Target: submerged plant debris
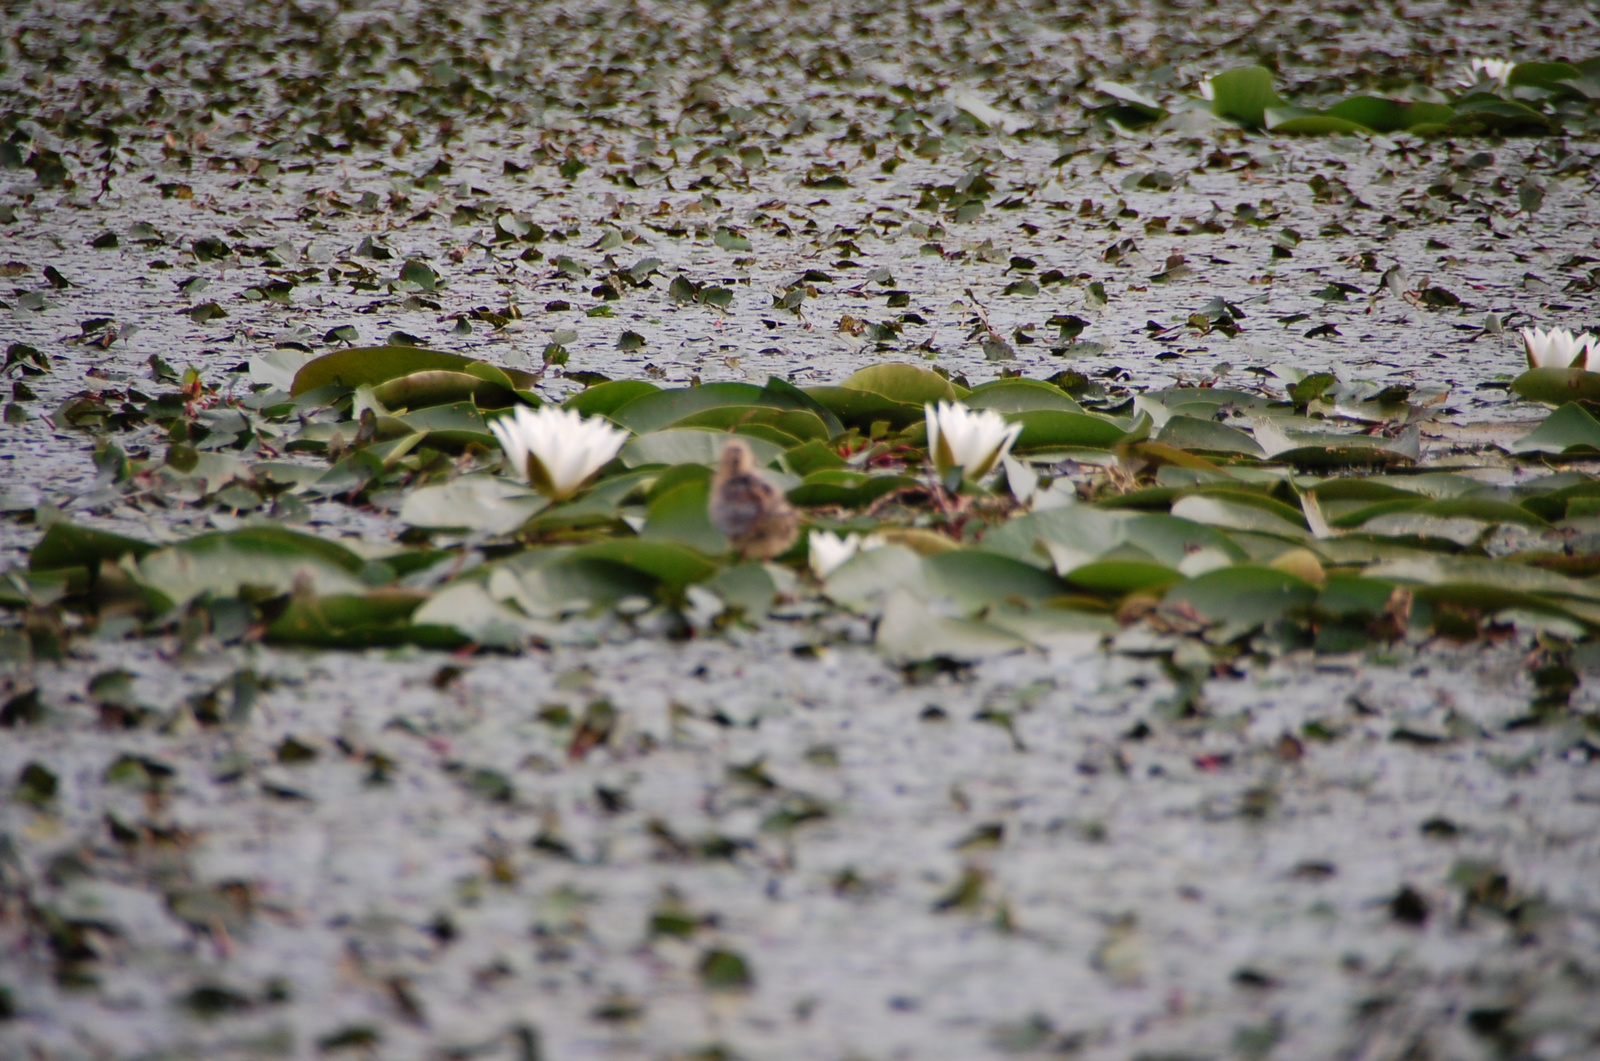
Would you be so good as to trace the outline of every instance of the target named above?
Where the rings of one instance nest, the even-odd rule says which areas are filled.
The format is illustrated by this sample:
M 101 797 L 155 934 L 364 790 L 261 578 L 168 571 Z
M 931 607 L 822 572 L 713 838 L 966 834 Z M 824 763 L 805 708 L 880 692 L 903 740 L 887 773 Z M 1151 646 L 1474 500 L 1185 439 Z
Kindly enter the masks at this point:
M 1576 4 L 1422 3 L 1379 15 L 1325 2 L 1263 15 L 1244 5 L 776 5 L 61 3 L 0 2 L 0 310 L 5 310 L 0 499 L 0 1053 L 34 1057 L 581 1057 L 1590 1058 L 1600 1051 L 1600 796 L 1595 634 L 1600 625 L 1600 375 L 1523 328 L 1598 333 L 1600 96 L 1593 13 Z M 717 465 L 735 440 L 800 525 L 787 552 L 753 548 L 711 510 Z M 556 459 L 539 447 L 570 416 L 588 421 L 583 443 Z

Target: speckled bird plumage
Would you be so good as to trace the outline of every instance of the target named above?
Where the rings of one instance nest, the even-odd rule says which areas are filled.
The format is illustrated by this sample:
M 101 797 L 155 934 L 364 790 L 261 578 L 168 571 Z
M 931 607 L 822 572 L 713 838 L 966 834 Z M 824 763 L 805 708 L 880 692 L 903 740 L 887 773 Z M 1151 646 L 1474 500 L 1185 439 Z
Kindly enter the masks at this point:
M 735 550 L 746 559 L 768 559 L 781 554 L 792 546 L 798 534 L 798 516 L 781 491 L 757 468 L 749 447 L 742 440 L 733 439 L 723 451 L 718 469 L 713 478 L 709 502 L 709 513 L 712 524 L 729 539 Z

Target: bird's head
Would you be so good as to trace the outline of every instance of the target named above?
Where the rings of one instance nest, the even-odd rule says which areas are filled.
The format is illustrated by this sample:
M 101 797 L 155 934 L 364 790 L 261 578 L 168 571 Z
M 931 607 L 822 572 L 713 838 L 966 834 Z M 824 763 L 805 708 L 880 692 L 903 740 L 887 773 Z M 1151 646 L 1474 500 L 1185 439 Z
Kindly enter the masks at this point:
M 723 478 L 748 474 L 754 470 L 754 458 L 747 444 L 738 438 L 728 442 L 721 454 L 719 472 Z

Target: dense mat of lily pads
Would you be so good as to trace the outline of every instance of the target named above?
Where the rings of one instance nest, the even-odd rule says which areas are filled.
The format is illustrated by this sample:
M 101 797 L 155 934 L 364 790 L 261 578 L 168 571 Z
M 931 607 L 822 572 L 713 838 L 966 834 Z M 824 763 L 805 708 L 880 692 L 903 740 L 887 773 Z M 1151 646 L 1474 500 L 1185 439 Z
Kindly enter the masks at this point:
M 531 375 L 446 352 L 394 345 L 309 356 L 282 349 L 254 360 L 249 392 L 222 396 L 190 378 L 166 393 L 86 392 L 62 405 L 62 421 L 104 432 L 97 454 L 107 498 L 146 511 L 198 506 L 219 529 L 177 540 L 138 540 L 81 526 L 49 510 L 27 569 L 7 573 L 2 603 L 29 615 L 28 637 L 45 644 L 79 626 L 332 647 L 397 644 L 512 647 L 562 636 L 562 620 L 601 613 L 628 616 L 671 634 L 840 609 L 874 620 L 878 644 L 894 660 L 963 659 L 1102 634 L 1135 620 L 1240 647 L 1352 650 L 1417 635 L 1470 638 L 1512 625 L 1577 638 L 1600 624 L 1600 477 L 1577 468 L 1600 449 L 1600 426 L 1580 399 L 1563 405 L 1509 450 L 1530 463 L 1565 457 L 1571 467 L 1519 477 L 1463 459 L 1419 467 L 1420 429 L 1430 414 L 1409 392 L 1317 374 L 1279 380 L 1283 389 L 1181 388 L 1133 395 L 1065 371 L 1048 380 L 1005 377 L 977 386 L 913 364 L 880 363 L 829 386 L 799 388 L 782 380 L 666 388 L 645 381 L 592 379 L 554 422 L 569 432 L 608 421 L 599 458 L 556 484 L 505 457 L 510 412 L 541 405 Z M 807 533 L 773 562 L 740 561 L 707 513 L 713 466 L 737 436 L 801 514 Z M 407 528 L 393 547 L 365 549 L 291 527 L 324 499 L 396 509 Z M 1581 337 L 1556 368 L 1533 338 L 1518 392 L 1553 403 L 1596 395 L 1600 378 L 1575 362 L 1588 348 Z M 934 405 L 976 411 L 1001 427 L 981 466 L 927 452 Z M 116 445 L 116 431 L 151 424 L 169 439 L 164 456 L 130 461 Z
M 1452 92 L 1420 85 L 1391 86 L 1389 93 L 1352 95 L 1320 109 L 1286 102 L 1276 92 L 1272 71 L 1257 65 L 1232 68 L 1202 81 L 1198 89 L 1214 115 L 1246 127 L 1281 134 L 1361 134 L 1405 132 L 1420 136 L 1450 136 L 1494 134 L 1540 135 L 1560 129 L 1564 118 L 1585 115 L 1600 96 L 1600 61 L 1599 57 L 1580 62 L 1523 62 L 1477 58 L 1470 61 Z M 1174 112 L 1144 93 L 1114 82 L 1101 82 L 1098 89 L 1118 102 L 1103 109 L 1104 116 L 1132 127 L 1144 127 L 1167 117 Z

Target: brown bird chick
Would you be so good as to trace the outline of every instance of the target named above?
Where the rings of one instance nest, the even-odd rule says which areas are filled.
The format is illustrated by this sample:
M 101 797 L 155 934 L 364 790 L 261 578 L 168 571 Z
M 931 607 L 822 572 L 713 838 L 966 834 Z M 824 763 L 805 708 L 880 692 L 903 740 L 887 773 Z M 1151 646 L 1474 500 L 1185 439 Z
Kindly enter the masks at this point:
M 727 537 L 742 558 L 768 560 L 788 550 L 798 535 L 798 516 L 782 493 L 757 467 L 747 443 L 735 438 L 723 450 L 718 469 L 712 480 L 709 501 L 709 515 L 713 526 Z

